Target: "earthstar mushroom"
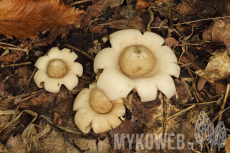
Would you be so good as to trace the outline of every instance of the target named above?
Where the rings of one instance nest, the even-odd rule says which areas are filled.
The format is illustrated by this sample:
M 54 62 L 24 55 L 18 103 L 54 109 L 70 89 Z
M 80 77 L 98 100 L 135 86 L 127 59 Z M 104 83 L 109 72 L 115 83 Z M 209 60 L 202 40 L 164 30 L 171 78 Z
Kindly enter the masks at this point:
M 100 90 L 101 89 L 110 100 L 114 100 L 120 98 L 125 98 L 130 92 L 134 87 L 136 89 L 140 97 L 142 102 L 151 101 L 156 99 L 157 93 L 157 89 L 164 93 L 167 98 L 171 98 L 175 93 L 176 91 L 174 82 L 171 76 L 179 77 L 180 73 L 180 68 L 177 64 L 177 59 L 174 53 L 170 47 L 163 45 L 164 39 L 158 35 L 152 32 L 145 32 L 143 35 L 140 31 L 133 29 L 127 29 L 118 31 L 110 35 L 111 48 L 106 48 L 100 51 L 96 56 L 94 62 L 94 71 L 99 75 L 99 70 L 103 70 L 98 79 L 97 86 Z
M 78 85 L 78 79 L 77 75 L 82 77 L 83 72 L 83 68 L 81 64 L 76 62 L 73 62 L 77 59 L 78 55 L 73 52 L 70 52 L 70 49 L 64 48 L 63 50 L 59 50 L 56 46 L 49 51 L 47 56 L 43 56 L 39 58 L 38 59 L 35 64 L 35 65 L 39 70 L 35 73 L 34 78 L 34 80 L 36 84 L 39 88 L 43 88 L 44 86 L 45 90 L 46 90 L 50 92 L 55 93 L 59 92 L 61 85 L 64 84 L 68 90 L 71 90 Z
M 88 133 L 91 129 L 92 128 L 95 133 L 101 133 L 117 127 L 122 123 L 121 119 L 123 120 L 125 119 L 121 117 L 125 114 L 125 108 L 123 104 L 123 100 L 122 99 L 118 99 L 110 102 L 106 101 L 108 100 L 107 98 L 101 90 L 96 87 L 96 83 L 92 83 L 89 87 L 82 90 L 77 96 L 74 102 L 73 110 L 77 112 L 75 116 L 75 123 L 80 130 L 84 133 Z M 101 113 L 100 111 L 105 109 L 100 109 L 101 107 L 104 103 L 105 100 L 106 106 L 107 109 Z M 101 101 L 101 96 L 104 101 Z M 95 98 L 96 99 L 91 99 L 91 98 Z M 109 107 L 112 106 L 111 108 Z

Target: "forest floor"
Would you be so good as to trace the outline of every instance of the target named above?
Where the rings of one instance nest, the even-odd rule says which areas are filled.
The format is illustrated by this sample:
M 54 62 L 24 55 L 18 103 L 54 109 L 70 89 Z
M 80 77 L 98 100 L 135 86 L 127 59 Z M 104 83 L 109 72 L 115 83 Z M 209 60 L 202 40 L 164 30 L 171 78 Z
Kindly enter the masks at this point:
M 229 92 L 230 60 L 229 56 L 230 50 L 230 2 L 226 0 L 217 1 L 213 0 L 117 0 L 66 0 L 62 3 L 52 0 L 47 1 L 23 0 L 16 0 L 12 2 L 8 0 L 0 0 L 0 14 L 10 12 L 10 14 L 0 15 L 0 127 L 0 152 L 9 153 L 18 152 L 22 153 L 27 152 L 62 153 L 66 152 L 77 153 L 114 153 L 118 152 L 125 153 L 144 153 L 167 152 L 171 153 L 204 152 L 213 153 L 217 152 L 230 153 L 230 141 L 227 137 L 230 131 L 230 113 Z M 89 88 L 89 84 L 95 82 L 97 78 L 93 68 L 94 59 L 98 52 L 107 47 L 111 47 L 109 35 L 121 29 L 136 29 L 142 32 L 151 31 L 160 35 L 165 39 L 164 45 L 170 46 L 176 56 L 181 70 L 179 78 L 173 77 L 176 88 L 176 94 L 168 100 L 159 90 L 156 100 L 142 103 L 138 94 L 134 89 L 124 100 L 126 108 L 125 120 L 116 128 L 103 133 L 97 134 L 91 130 L 88 134 L 84 134 L 79 130 L 74 122 L 75 111 L 73 111 L 74 100 L 80 91 L 85 88 Z M 42 88 L 38 88 L 34 81 L 33 77 L 37 70 L 34 65 L 38 58 L 45 55 L 53 47 L 68 48 L 79 56 L 76 61 L 83 65 L 83 75 L 79 79 L 78 85 L 70 91 L 63 85 L 58 93 L 51 93 Z M 164 135 L 166 145 L 159 148 L 157 134 Z M 44 17 L 45 12 L 41 8 L 49 8 L 52 15 Z M 72 7 L 79 8 L 76 12 Z

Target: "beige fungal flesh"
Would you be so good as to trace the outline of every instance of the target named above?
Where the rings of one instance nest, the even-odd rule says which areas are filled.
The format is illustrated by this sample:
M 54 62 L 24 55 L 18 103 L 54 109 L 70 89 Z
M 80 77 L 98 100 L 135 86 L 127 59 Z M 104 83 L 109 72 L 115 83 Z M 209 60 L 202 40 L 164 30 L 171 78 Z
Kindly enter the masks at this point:
M 128 46 L 121 54 L 119 58 L 119 63 L 122 70 L 126 75 L 133 76 L 139 76 L 147 74 L 152 71 L 155 65 L 156 61 L 154 54 L 147 48 L 145 46 L 141 45 L 131 45 L 133 46 Z
M 61 78 L 65 76 L 68 72 L 68 66 L 66 62 L 61 59 L 54 59 L 50 60 L 48 65 L 47 68 L 47 74 L 50 76 L 48 77 L 55 78 Z

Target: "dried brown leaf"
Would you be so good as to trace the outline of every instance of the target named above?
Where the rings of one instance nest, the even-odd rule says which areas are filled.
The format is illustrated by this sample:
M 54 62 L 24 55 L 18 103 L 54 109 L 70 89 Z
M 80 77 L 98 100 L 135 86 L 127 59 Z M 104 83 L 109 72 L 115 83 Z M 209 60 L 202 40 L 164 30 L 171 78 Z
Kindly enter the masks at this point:
M 51 29 L 49 33 L 48 37 L 46 37 L 42 39 L 39 38 L 34 40 L 34 42 L 33 40 L 34 46 L 47 46 L 48 44 L 52 44 L 53 42 L 56 38 L 57 37 L 60 35 L 61 35 L 61 38 L 65 38 L 70 31 L 70 30 L 74 29 L 74 26 L 73 25 L 69 25 L 65 27 L 60 27 Z
M 80 149 L 85 151 L 85 153 L 89 153 L 93 152 L 98 153 L 99 148 L 100 149 L 101 151 L 99 152 L 102 153 L 108 153 L 110 152 L 106 150 L 101 150 L 101 149 L 109 149 L 105 147 L 107 146 L 103 146 L 104 144 L 100 143 L 104 141 L 99 140 L 98 145 L 98 148 L 97 146 L 97 142 L 96 144 L 97 140 L 95 139 L 90 139 L 80 138 L 75 140 L 74 141 L 74 142 Z M 99 147 L 100 145 L 100 148 Z M 106 148 L 103 148 L 104 147 Z M 106 151 L 108 152 L 105 152 Z
M 39 143 L 41 147 L 42 145 L 42 150 L 41 152 L 51 153 L 55 152 L 56 153 L 64 153 L 62 152 L 71 153 L 78 153 L 82 152 L 78 150 L 70 141 L 66 140 L 66 138 L 60 133 L 54 130 L 52 130 L 49 134 L 48 133 L 44 139 L 39 139 Z
M 6 147 L 9 152 L 15 152 L 26 153 L 26 145 L 27 144 L 23 143 L 21 134 L 17 134 L 16 136 L 11 135 L 9 139 L 7 140 Z
M 53 121 L 55 124 L 63 126 L 62 119 L 61 120 L 61 115 L 56 112 L 54 112 L 54 117 Z
M 230 59 L 227 51 L 223 51 L 225 52 L 218 53 L 214 56 L 211 57 L 209 62 L 205 70 L 199 70 L 195 72 L 198 76 L 202 77 L 208 81 L 213 83 L 216 80 L 224 79 L 230 76 Z
M 99 140 L 98 145 L 98 151 L 101 153 L 109 153 L 111 148 L 111 147 L 108 137 L 107 137 L 103 140 Z
M 91 6 L 88 6 L 87 11 L 87 13 L 84 19 L 82 24 L 81 25 L 81 29 L 82 29 L 88 26 L 89 22 L 90 24 L 91 19 L 97 17 L 104 9 L 105 8 L 102 0 L 101 0 L 97 2 Z
M 137 2 L 135 8 L 136 10 L 140 9 L 144 9 L 149 7 L 150 6 L 152 2 L 150 2 L 143 0 L 137 0 Z
M 87 11 L 87 13 L 81 26 L 81 29 L 85 28 L 86 27 L 87 27 L 91 20 L 93 18 L 97 17 L 101 12 L 106 10 L 107 9 L 109 8 L 107 7 L 114 8 L 120 6 L 123 2 L 125 0 L 114 0 L 116 1 L 112 0 L 93 0 L 93 4 L 92 6 L 88 6 Z
M 216 95 L 224 94 L 226 91 L 226 87 L 227 89 L 226 85 L 225 85 L 220 81 L 215 81 L 214 83 L 210 83 L 210 84 L 214 90 Z M 230 94 L 230 93 L 228 94 L 229 96 Z
M 208 41 L 223 42 L 225 45 L 228 51 L 230 52 L 230 41 L 229 43 L 230 35 L 230 23 L 226 23 L 225 21 L 221 20 L 215 20 L 214 24 L 213 24 L 205 30 L 203 34 L 202 35 L 204 41 Z
M 182 2 L 184 3 L 179 3 L 177 6 L 177 10 L 179 14 L 187 15 L 188 14 L 192 14 L 196 13 L 197 10 L 196 9 L 194 6 L 194 3 L 191 4 L 187 2 Z
M 171 37 L 167 37 L 165 40 L 165 45 L 169 46 L 170 47 L 175 47 L 179 45 L 179 43 L 175 38 Z
M 185 66 L 190 68 L 191 67 L 196 70 L 200 70 L 203 66 L 204 64 L 201 62 L 197 61 L 195 56 L 190 52 L 188 52 L 188 53 L 183 55 L 180 60 L 182 62 L 186 65 L 188 66 Z
M 175 83 L 177 96 L 174 97 L 176 97 L 176 101 L 178 104 L 182 104 L 187 103 L 188 100 L 191 95 L 189 94 L 191 94 L 188 86 L 186 82 L 184 81 L 180 81 L 179 79 L 175 79 L 174 81 Z
M 38 106 L 42 105 L 47 102 L 48 102 L 48 100 L 47 95 L 43 92 L 37 97 L 33 97 L 30 101 L 30 105 L 33 106 Z
M 203 90 L 204 87 L 207 81 L 208 80 L 203 79 L 205 78 L 200 77 L 198 80 L 197 87 L 198 92 L 199 91 Z
M 118 20 L 111 22 L 110 22 L 109 26 L 110 28 L 121 29 L 136 29 L 141 31 L 144 32 L 146 31 L 146 27 L 143 22 L 142 18 L 137 16 L 138 17 L 136 17 L 132 19 L 128 19 Z
M 1 82 L 0 83 L 0 97 L 4 95 L 5 93 L 5 84 Z
M 65 4 L 59 0 L 42 0 L 38 1 L 34 0 L 12 0 L 14 1 L 8 0 L 2 0 L 0 3 L 0 32 L 10 38 L 14 37 L 21 39 L 32 38 L 36 37 L 37 32 L 47 28 L 56 28 L 62 26 L 66 26 L 70 24 L 74 24 L 80 21 L 81 15 L 84 11 L 73 8 Z
M 226 153 L 230 153 L 230 136 L 228 136 L 228 138 L 226 140 L 225 145 L 225 149 Z
M 23 53 L 19 52 L 15 52 L 17 53 L 9 54 L 8 54 L 0 58 L 0 61 L 2 61 L 7 65 L 11 62 L 15 63 L 16 62 L 21 59 L 21 58 L 23 55 Z M 0 26 L 0 33 L 1 31 L 1 24 Z

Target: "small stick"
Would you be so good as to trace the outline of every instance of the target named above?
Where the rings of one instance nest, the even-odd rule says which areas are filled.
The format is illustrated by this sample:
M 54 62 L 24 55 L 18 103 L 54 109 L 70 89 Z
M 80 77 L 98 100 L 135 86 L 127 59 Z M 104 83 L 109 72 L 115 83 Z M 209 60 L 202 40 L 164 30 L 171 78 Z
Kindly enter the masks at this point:
M 1 103 L 8 102 L 6 101 L 12 100 L 17 98 L 21 98 L 25 97 L 36 94 L 40 92 L 46 91 L 43 89 L 35 92 L 34 92 L 26 94 L 19 95 L 12 97 L 11 97 L 7 99 L 2 100 Z
M 181 104 L 184 105 L 203 105 L 215 103 L 218 103 L 220 101 L 211 101 L 209 102 L 199 103 L 185 104 Z
M 34 75 L 37 70 L 37 68 L 35 68 L 32 74 L 27 82 L 25 86 L 22 90 L 23 91 L 24 90 L 23 94 L 24 93 L 25 93 L 26 90 L 29 85 L 29 84 L 31 81 Z
M 66 44 L 64 45 L 75 50 L 81 53 L 93 61 L 94 61 L 94 58 L 83 51 L 70 45 Z
M 186 24 L 190 24 L 191 23 L 203 21 L 212 20 L 218 19 L 229 18 L 230 16 L 225 16 L 223 17 L 217 17 L 213 18 L 203 19 L 195 20 L 186 22 L 175 24 L 173 24 L 173 26 Z M 168 26 L 162 26 L 161 28 L 168 28 Z M 154 29 L 154 28 L 158 28 L 160 27 L 150 27 Z
M 197 105 L 193 105 L 189 107 L 171 116 L 165 119 L 167 119 L 168 120 L 183 113 L 186 111 L 191 109 L 195 107 Z
M 8 47 L 0 46 L 0 47 L 4 49 L 14 50 L 18 50 L 26 52 L 28 52 L 28 49 L 24 49 L 20 48 L 19 47 L 12 44 L 11 44 L 0 42 L 1 45 L 10 46 L 12 47 Z
M 220 111 L 224 110 L 228 96 L 229 90 L 229 84 L 228 84 L 226 89 L 226 93 L 223 101 L 223 104 Z M 219 123 L 222 118 L 222 112 L 219 117 Z
M 15 64 L 5 65 L 1 65 L 2 68 L 15 66 L 28 65 L 32 63 L 33 62 L 24 62 L 26 63 Z

